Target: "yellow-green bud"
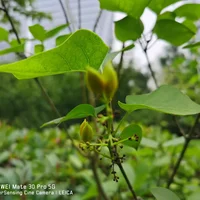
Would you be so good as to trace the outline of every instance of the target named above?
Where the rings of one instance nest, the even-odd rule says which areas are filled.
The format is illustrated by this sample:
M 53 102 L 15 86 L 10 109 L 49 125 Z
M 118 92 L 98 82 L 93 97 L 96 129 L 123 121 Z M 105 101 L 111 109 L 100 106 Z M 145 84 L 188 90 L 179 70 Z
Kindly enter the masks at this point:
M 86 80 L 88 88 L 94 93 L 97 94 L 102 94 L 104 89 L 104 82 L 102 74 L 101 74 L 96 70 L 91 67 L 88 67 L 86 73 Z
M 116 71 L 114 69 L 111 64 L 107 64 L 109 65 L 106 65 L 103 71 L 103 75 L 105 83 L 104 92 L 104 94 L 107 99 L 107 100 L 111 101 L 118 87 L 118 80 Z
M 92 128 L 86 120 L 87 119 L 85 119 L 80 126 L 80 134 L 81 138 L 84 142 L 88 142 L 92 140 L 93 136 L 93 130 Z

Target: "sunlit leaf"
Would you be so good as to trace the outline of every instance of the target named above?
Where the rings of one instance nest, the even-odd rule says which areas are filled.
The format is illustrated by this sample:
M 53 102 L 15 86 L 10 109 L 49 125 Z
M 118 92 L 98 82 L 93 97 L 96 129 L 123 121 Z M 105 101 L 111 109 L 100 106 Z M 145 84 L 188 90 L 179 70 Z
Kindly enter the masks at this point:
M 165 113 L 176 115 L 191 115 L 195 114 L 200 113 L 200 105 L 199 105 L 194 102 L 187 96 L 174 87 L 166 85 L 164 85 L 159 88 L 151 93 L 147 94 L 139 95 L 130 95 L 126 97 L 126 104 L 124 103 L 119 102 L 120 107 L 128 112 L 130 112 L 141 109 L 146 109 L 153 110 Z

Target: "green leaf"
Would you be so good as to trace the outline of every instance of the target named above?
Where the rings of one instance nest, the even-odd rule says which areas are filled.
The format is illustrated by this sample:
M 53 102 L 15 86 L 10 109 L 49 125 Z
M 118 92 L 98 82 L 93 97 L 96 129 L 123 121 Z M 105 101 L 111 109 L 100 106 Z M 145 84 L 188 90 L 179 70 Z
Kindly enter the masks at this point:
M 62 35 L 57 37 L 56 40 L 56 46 L 60 45 L 61 44 L 67 40 L 71 35 L 72 34 L 65 34 L 67 35 Z
M 177 15 L 173 12 L 168 11 L 166 12 L 162 13 L 164 14 L 158 15 L 158 16 L 157 20 L 166 19 L 168 19 L 175 20 L 176 16 Z
M 35 55 L 24 60 L 13 63 L 0 66 L 0 72 L 12 73 L 19 79 L 28 79 L 37 77 L 42 76 L 46 76 L 63 73 L 75 71 L 84 71 L 89 66 L 90 66 L 98 70 L 107 53 L 108 48 L 98 36 L 94 33 L 88 30 L 78 30 L 73 34 L 61 45 L 55 48 Z
M 104 110 L 106 107 L 105 103 L 104 105 L 102 105 L 98 107 L 95 108 L 95 114 L 97 117 L 97 114 Z
M 59 124 L 65 121 L 73 119 L 85 118 L 86 117 L 91 116 L 95 117 L 96 116 L 94 107 L 88 104 L 81 104 L 77 106 L 69 112 L 66 116 L 59 118 L 53 120 L 42 125 L 41 127 L 44 127 L 48 125 Z
M 192 20 L 196 20 L 200 19 L 200 4 L 185 4 L 177 8 L 174 12 L 175 12 L 177 16 L 182 17 L 186 17 L 188 19 Z
M 151 193 L 156 197 L 156 200 L 180 200 L 180 198 L 174 193 L 168 189 L 159 187 L 151 189 Z
M 158 14 L 166 7 L 170 5 L 179 1 L 182 1 L 180 0 L 152 0 L 150 4 L 149 3 L 149 8 L 154 11 L 154 12 Z
M 124 42 L 128 40 L 137 40 L 141 35 L 144 29 L 144 27 L 142 21 L 139 19 L 134 18 L 129 16 L 126 17 L 120 20 L 115 22 L 115 32 L 117 39 L 122 40 L 120 41 Z
M 200 46 L 200 42 L 195 42 L 197 43 L 190 44 L 183 47 L 184 48 L 190 48 L 199 47 Z
M 125 110 L 129 112 L 132 112 L 136 110 L 142 109 L 146 109 L 153 110 L 165 113 L 176 115 L 191 115 L 195 114 L 200 113 L 200 105 L 199 105 L 194 102 L 187 96 L 174 87 L 166 85 L 163 85 L 156 90 L 151 93 L 147 94 L 139 95 L 130 95 L 126 97 L 126 104 L 124 103 L 118 102 L 120 107 Z
M 140 126 L 138 125 L 132 124 L 127 127 L 125 128 L 124 129 L 120 135 L 121 140 L 129 138 L 133 138 L 130 140 L 128 139 L 127 141 L 121 142 L 125 145 L 132 147 L 136 149 L 138 148 L 142 137 L 142 130 Z
M 112 52 L 107 54 L 102 64 L 102 68 L 103 67 L 108 63 L 114 59 L 118 54 L 124 51 L 127 51 L 131 49 L 136 45 L 132 44 L 118 51 Z
M 165 40 L 176 46 L 179 46 L 190 40 L 194 35 L 195 33 L 186 26 L 173 20 L 167 19 L 160 19 L 162 20 L 158 20 L 154 28 L 154 32 L 157 34 L 158 38 Z
M 9 32 L 3 28 L 1 26 L 0 28 L 0 41 L 8 41 Z
M 140 18 L 144 10 L 148 5 L 151 1 L 151 0 L 117 0 L 99 0 L 101 9 L 105 9 L 113 11 L 119 11 L 124 12 L 131 16 L 136 18 Z
M 197 30 L 197 27 L 193 21 L 187 19 L 181 23 L 187 27 L 196 34 Z
M 36 46 L 35 44 L 34 50 L 35 54 L 40 53 L 44 51 L 44 45 L 42 44 L 37 44 Z
M 45 39 L 48 39 L 54 36 L 64 29 L 68 27 L 70 25 L 68 24 L 64 24 L 59 26 L 58 26 L 46 32 L 45 37 Z
M 40 40 L 41 42 L 44 41 L 45 37 L 46 31 L 43 26 L 39 25 L 41 24 L 36 24 L 34 25 L 29 27 L 29 30 L 32 34 L 34 38 Z
M 18 44 L 20 45 L 10 47 L 2 50 L 0 51 L 0 55 L 3 55 L 11 53 L 17 53 L 24 52 L 24 44 Z

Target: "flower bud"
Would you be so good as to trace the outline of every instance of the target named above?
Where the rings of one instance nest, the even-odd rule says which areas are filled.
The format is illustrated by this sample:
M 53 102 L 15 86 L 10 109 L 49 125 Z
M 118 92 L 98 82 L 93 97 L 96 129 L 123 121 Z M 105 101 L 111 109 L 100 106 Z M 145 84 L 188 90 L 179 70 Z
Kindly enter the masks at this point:
M 96 70 L 91 67 L 88 67 L 86 73 L 86 79 L 88 88 L 94 93 L 97 94 L 102 94 L 104 89 L 104 83 L 103 76 Z
M 112 65 L 111 64 L 107 64 L 109 65 L 106 65 L 103 71 L 103 74 L 105 83 L 104 92 L 105 96 L 107 99 L 107 100 L 111 101 L 118 87 L 118 81 L 117 74 Z
M 92 128 L 86 120 L 87 119 L 85 119 L 80 126 L 80 134 L 81 138 L 84 142 L 88 142 L 92 140 L 93 136 L 93 130 Z

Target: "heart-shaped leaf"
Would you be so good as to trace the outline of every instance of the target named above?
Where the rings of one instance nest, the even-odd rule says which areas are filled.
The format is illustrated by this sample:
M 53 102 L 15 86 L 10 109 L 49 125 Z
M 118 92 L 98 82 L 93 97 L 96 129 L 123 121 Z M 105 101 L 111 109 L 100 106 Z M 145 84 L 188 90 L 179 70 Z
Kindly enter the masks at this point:
M 124 129 L 120 135 L 121 140 L 127 139 L 126 141 L 122 142 L 123 144 L 134 148 L 137 149 L 140 143 L 142 136 L 142 130 L 140 126 L 138 125 L 132 124 L 130 125 L 125 128 Z
M 0 72 L 4 72 L 11 73 L 19 79 L 28 79 L 37 77 L 42 76 L 46 76 L 63 73 L 75 71 L 85 71 L 86 67 L 90 66 L 98 70 L 100 66 L 106 55 L 108 51 L 108 48 L 98 35 L 88 30 L 78 30 L 67 39 L 64 43 L 57 47 L 48 51 L 43 52 L 36 55 L 28 58 L 24 60 L 13 63 L 0 66 Z
M 200 105 L 199 105 L 194 102 L 187 96 L 174 87 L 166 85 L 164 85 L 159 88 L 151 93 L 142 95 L 130 95 L 126 97 L 126 104 L 124 103 L 118 102 L 120 107 L 125 110 L 129 112 L 130 112 L 141 109 L 146 109 L 153 110 L 165 113 L 176 115 L 191 115 L 195 114 L 200 113 Z

